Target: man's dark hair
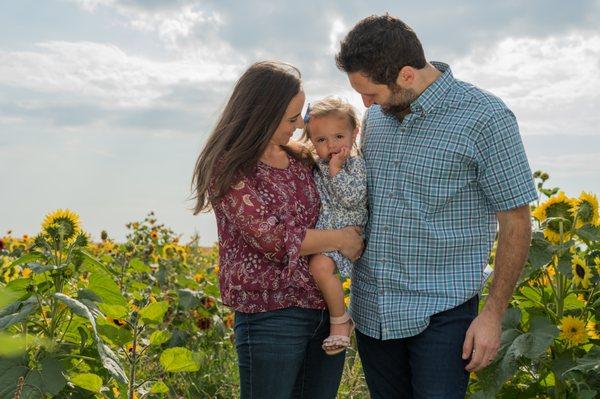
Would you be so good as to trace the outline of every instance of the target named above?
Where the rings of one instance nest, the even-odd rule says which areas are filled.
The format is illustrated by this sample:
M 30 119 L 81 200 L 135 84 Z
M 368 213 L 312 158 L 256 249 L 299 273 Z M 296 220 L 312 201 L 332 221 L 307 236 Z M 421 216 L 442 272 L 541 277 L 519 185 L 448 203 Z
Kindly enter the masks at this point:
M 336 57 L 336 63 L 339 69 L 347 73 L 354 72 L 361 72 L 366 74 L 370 79 L 376 83 L 390 86 L 395 84 L 400 69 L 407 65 L 419 69 L 425 67 L 426 61 L 421 43 L 413 30 L 402 21 L 387 14 L 381 16 L 373 15 L 365 18 L 357 23 L 342 41 L 340 50 Z

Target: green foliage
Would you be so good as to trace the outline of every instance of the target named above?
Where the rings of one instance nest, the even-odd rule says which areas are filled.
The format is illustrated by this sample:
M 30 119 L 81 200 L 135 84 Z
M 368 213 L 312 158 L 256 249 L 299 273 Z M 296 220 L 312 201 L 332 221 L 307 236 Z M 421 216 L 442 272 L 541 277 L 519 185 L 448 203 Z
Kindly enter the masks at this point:
M 101 242 L 92 244 L 81 230 L 76 215 L 68 211 L 58 211 L 47 217 L 38 237 L 17 239 L 3 236 L 0 252 L 0 399 L 13 398 L 18 391 L 21 398 L 171 398 L 190 397 L 230 398 L 239 396 L 237 364 L 233 333 L 233 313 L 219 301 L 217 248 L 201 248 L 196 237 L 183 246 L 171 230 L 158 223 L 151 212 L 142 222 L 129 223 L 126 243 L 114 243 L 105 231 Z M 590 194 L 573 199 L 543 185 L 547 177 L 537 186 L 548 199 L 534 208 L 536 222 L 528 260 L 502 324 L 501 346 L 494 362 L 471 378 L 468 395 L 473 398 L 594 398 L 600 393 L 600 359 L 598 322 L 600 318 L 600 230 L 594 218 L 598 211 Z M 348 351 L 339 396 L 346 398 L 369 398 L 355 344 Z M 348 292 L 348 280 L 343 287 Z

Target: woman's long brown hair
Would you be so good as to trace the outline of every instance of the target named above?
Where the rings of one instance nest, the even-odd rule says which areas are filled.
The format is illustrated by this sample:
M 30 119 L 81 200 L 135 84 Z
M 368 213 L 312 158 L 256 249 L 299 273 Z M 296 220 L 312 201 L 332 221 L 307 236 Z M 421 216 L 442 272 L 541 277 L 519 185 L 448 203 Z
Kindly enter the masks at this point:
M 226 105 L 196 162 L 192 183 L 192 189 L 196 203 L 194 209 L 194 215 L 210 209 L 211 202 L 220 199 L 233 183 L 237 173 L 249 174 L 255 169 L 259 159 L 267 147 L 268 143 L 283 117 L 292 98 L 301 91 L 301 76 L 298 69 L 289 64 L 275 61 L 262 61 L 252 65 L 238 80 Z M 284 148 L 293 156 L 299 158 L 303 157 L 288 148 Z

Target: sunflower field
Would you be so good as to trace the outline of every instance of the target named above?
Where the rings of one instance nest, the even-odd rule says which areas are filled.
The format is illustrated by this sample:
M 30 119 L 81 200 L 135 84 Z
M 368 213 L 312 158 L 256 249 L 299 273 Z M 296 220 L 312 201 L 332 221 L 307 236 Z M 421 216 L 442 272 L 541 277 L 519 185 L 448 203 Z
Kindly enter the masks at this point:
M 103 230 L 100 242 L 91 242 L 76 213 L 69 210 L 58 210 L 46 215 L 36 236 L 13 237 L 9 231 L 0 240 L 0 399 L 29 398 L 233 398 L 239 395 L 236 357 L 233 336 L 233 313 L 220 302 L 218 286 L 218 247 L 200 247 L 197 236 L 182 244 L 181 237 L 159 222 L 152 212 L 142 221 L 128 223 L 126 241 L 118 244 Z M 535 172 L 541 202 L 532 206 L 534 229 L 529 258 L 503 322 L 502 344 L 496 360 L 480 373 L 470 375 L 469 398 L 594 398 L 600 395 L 600 301 L 600 220 L 597 197 L 589 192 L 571 198 L 557 188 L 545 188 L 548 174 Z M 348 351 L 339 398 L 367 398 L 368 394 L 355 346 Z M 351 290 L 348 279 L 343 285 L 347 294 Z

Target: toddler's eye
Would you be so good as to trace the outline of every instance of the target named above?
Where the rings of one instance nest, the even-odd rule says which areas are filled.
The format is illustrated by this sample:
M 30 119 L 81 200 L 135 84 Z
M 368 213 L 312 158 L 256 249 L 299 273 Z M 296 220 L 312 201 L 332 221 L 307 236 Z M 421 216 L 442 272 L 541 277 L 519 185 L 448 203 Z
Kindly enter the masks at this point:
M 344 135 L 340 134 L 338 135 L 337 136 L 338 139 L 343 139 L 344 137 Z
M 325 140 L 323 138 L 319 138 L 318 137 L 317 142 L 322 142 Z

